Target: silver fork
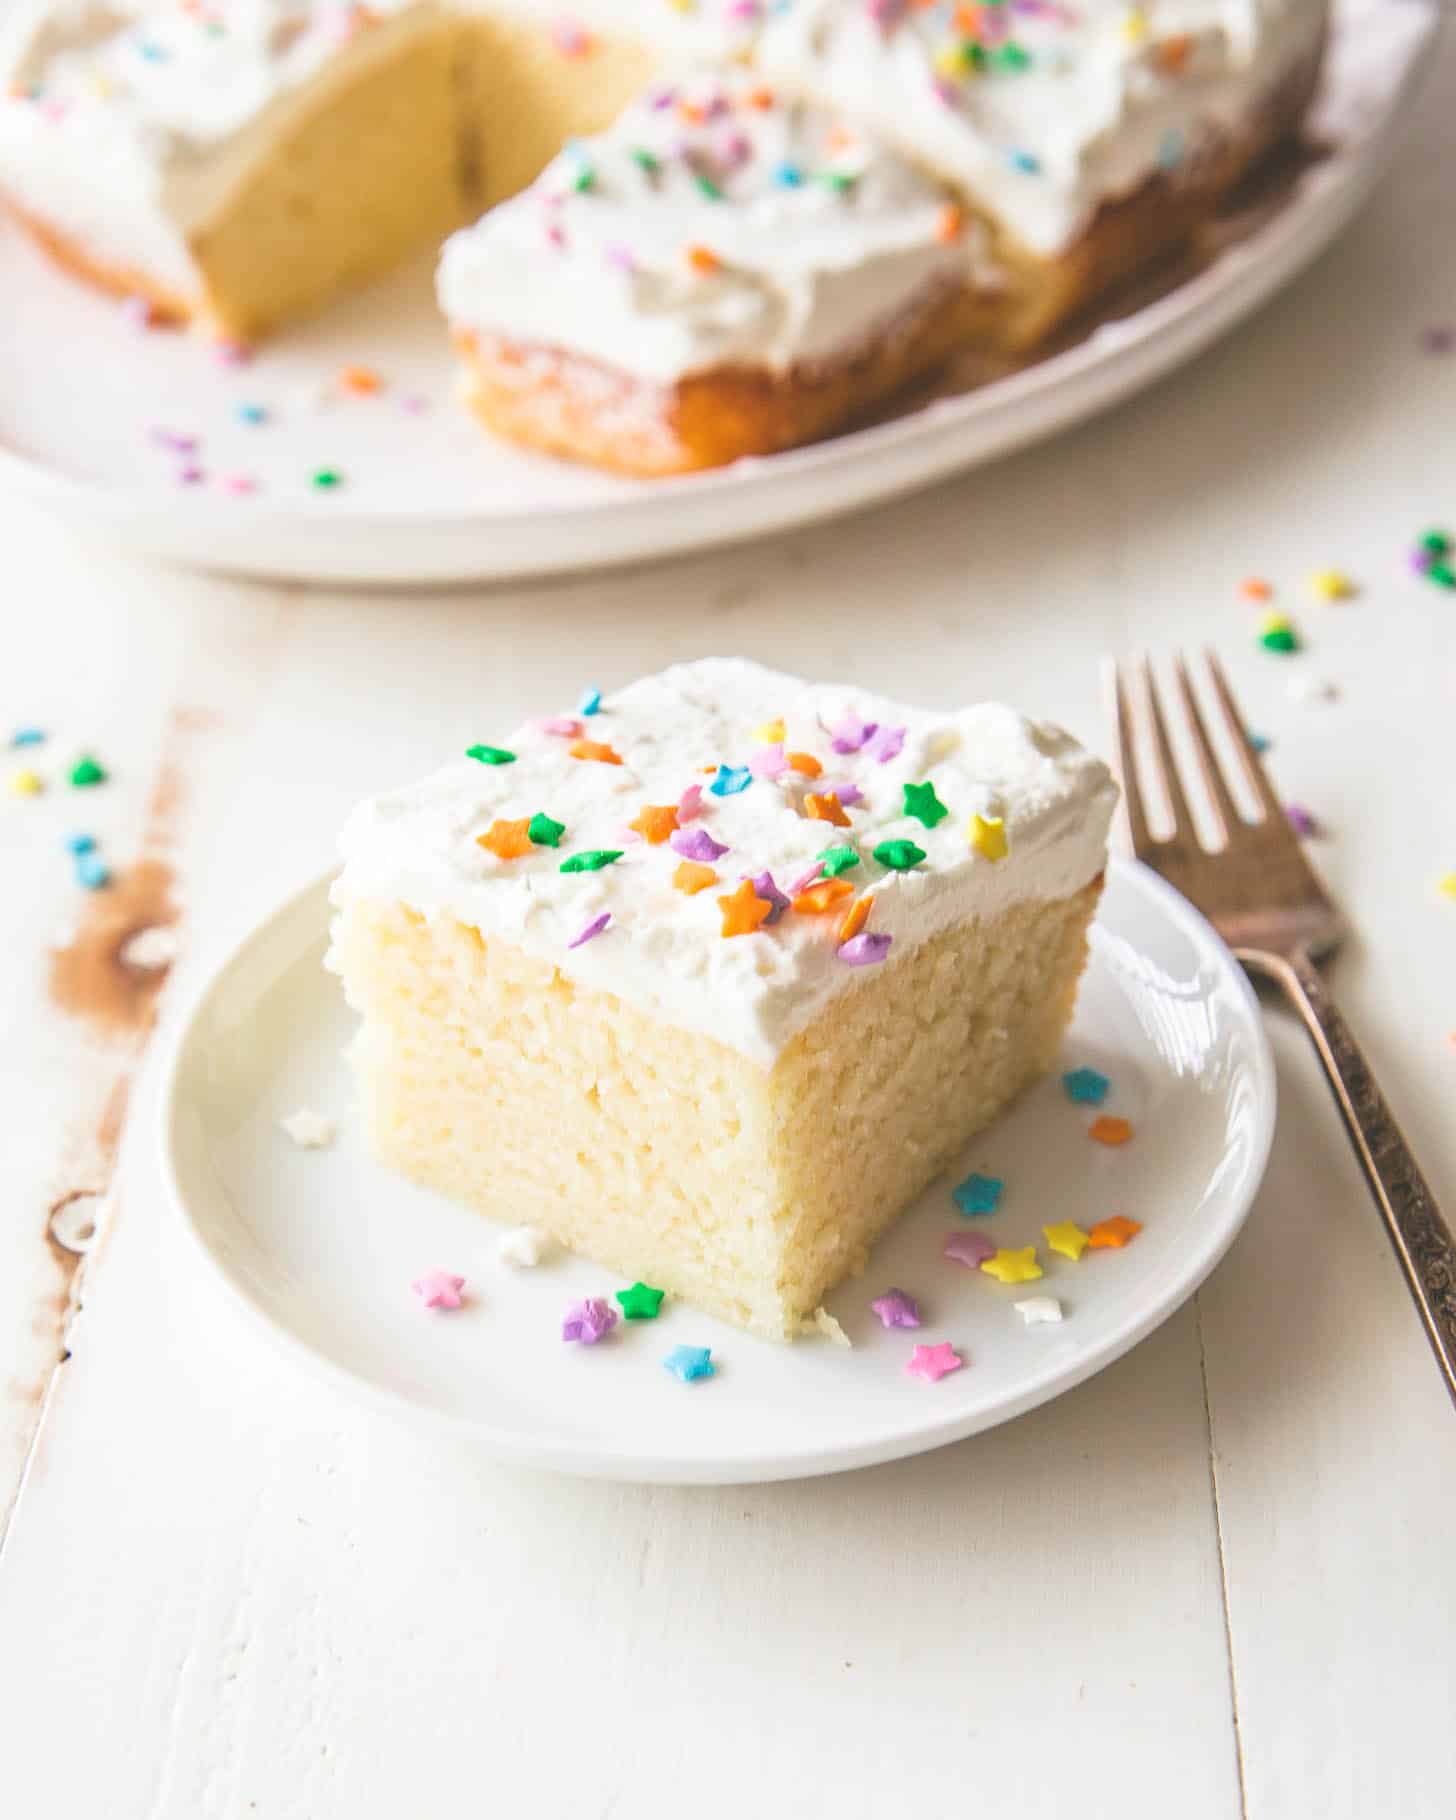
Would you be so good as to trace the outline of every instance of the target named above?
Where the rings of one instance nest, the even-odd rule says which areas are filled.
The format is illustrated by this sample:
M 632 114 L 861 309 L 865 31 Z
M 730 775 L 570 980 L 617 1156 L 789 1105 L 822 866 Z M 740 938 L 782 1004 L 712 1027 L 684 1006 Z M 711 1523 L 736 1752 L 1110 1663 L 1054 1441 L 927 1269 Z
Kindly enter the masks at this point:
M 1169 733 L 1161 693 L 1146 658 L 1133 666 L 1107 665 L 1126 818 L 1133 851 L 1205 914 L 1250 974 L 1278 985 L 1306 1023 L 1448 1387 L 1456 1400 L 1456 1243 L 1369 1069 L 1314 963 L 1335 948 L 1344 932 L 1341 917 L 1308 863 L 1261 763 L 1215 656 L 1206 655 L 1209 682 L 1260 807 L 1257 821 L 1243 818 L 1227 783 L 1182 655 L 1172 660 L 1176 692 L 1220 844 L 1211 850 L 1200 841 Z M 1151 833 L 1137 755 L 1139 728 L 1152 755 L 1150 773 L 1167 803 L 1174 831 L 1164 840 Z

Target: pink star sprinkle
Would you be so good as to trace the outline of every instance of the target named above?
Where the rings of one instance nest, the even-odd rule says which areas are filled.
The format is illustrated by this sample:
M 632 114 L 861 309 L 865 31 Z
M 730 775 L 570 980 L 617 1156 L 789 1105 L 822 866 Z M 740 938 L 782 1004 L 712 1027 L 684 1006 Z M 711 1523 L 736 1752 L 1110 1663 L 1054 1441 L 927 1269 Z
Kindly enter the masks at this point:
M 554 716 L 541 719 L 534 723 L 535 729 L 547 735 L 574 738 L 581 733 L 581 722 L 577 719 L 567 716 Z
M 982 1263 L 994 1255 L 997 1247 L 993 1242 L 981 1233 L 974 1231 L 949 1233 L 942 1252 L 943 1257 L 972 1269 L 979 1269 Z
M 242 474 L 229 474 L 221 477 L 220 484 L 223 490 L 230 494 L 239 496 L 252 494 L 257 491 L 258 482 L 251 476 Z
M 454 1310 L 461 1307 L 466 1279 L 441 1270 L 432 1270 L 411 1285 L 412 1289 L 426 1309 Z
M 616 1311 L 602 1298 L 589 1298 L 570 1304 L 562 1324 L 561 1335 L 563 1341 L 574 1341 L 589 1345 L 595 1345 L 616 1326 L 619 1318 Z
M 749 757 L 749 769 L 755 777 L 767 779 L 778 779 L 789 769 L 782 742 L 758 747 Z
M 888 763 L 900 754 L 904 745 L 907 729 L 903 727 L 879 726 L 865 748 L 867 755 L 880 764 Z
M 962 1368 L 965 1362 L 949 1343 L 942 1342 L 932 1346 L 916 1345 L 906 1366 L 907 1373 L 923 1377 L 928 1381 L 937 1381 L 943 1377 Z
M 858 752 L 877 731 L 877 723 L 863 721 L 854 714 L 847 714 L 836 726 L 830 729 L 832 749 L 840 755 Z
M 604 912 L 586 924 L 583 928 L 568 944 L 568 949 L 575 949 L 590 941 L 605 931 L 612 919 L 611 912 Z
M 678 820 L 680 825 L 692 820 L 701 813 L 702 803 L 702 786 L 694 784 L 684 790 L 678 802 Z
M 237 367 L 249 364 L 253 357 L 251 348 L 240 342 L 224 340 L 217 343 L 214 352 L 219 363 L 226 366 Z
M 918 1328 L 921 1324 L 918 1304 L 915 1299 L 899 1289 L 892 1289 L 871 1301 L 871 1306 L 885 1328 Z
M 729 851 L 728 847 L 715 841 L 703 828 L 688 832 L 678 829 L 669 837 L 669 845 L 679 856 L 699 863 L 710 864 Z
M 789 889 L 789 896 L 791 900 L 797 897 L 820 879 L 823 874 L 823 862 L 818 862 L 810 870 L 793 882 Z

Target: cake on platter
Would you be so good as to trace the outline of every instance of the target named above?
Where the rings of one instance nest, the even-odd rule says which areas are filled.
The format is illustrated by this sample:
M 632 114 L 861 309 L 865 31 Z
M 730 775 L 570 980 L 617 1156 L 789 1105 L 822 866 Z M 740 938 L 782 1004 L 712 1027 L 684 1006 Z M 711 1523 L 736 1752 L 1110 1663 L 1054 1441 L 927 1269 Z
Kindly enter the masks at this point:
M 365 802 L 345 826 L 329 962 L 362 1022 L 352 1051 L 373 1150 L 386 1165 L 508 1224 L 537 1226 L 573 1250 L 771 1339 L 793 1339 L 907 1205 L 1016 1094 L 1051 1066 L 1071 1014 L 1101 883 L 1115 790 L 1107 770 L 1064 733 L 994 704 L 945 713 L 904 707 L 857 688 L 810 684 L 739 659 L 688 663 L 480 746 L 418 785 Z
M 653 474 L 712 465 L 825 435 L 960 350 L 1030 351 L 1111 286 L 1188 241 L 1253 164 L 1297 129 L 1318 77 L 1328 0 L 585 0 L 564 13 L 540 0 L 373 0 L 22 0 L 0 28 L 0 196 L 59 260 L 100 286 L 144 297 L 156 314 L 246 341 L 269 334 L 450 234 L 439 285 L 482 418 L 505 436 L 624 471 Z

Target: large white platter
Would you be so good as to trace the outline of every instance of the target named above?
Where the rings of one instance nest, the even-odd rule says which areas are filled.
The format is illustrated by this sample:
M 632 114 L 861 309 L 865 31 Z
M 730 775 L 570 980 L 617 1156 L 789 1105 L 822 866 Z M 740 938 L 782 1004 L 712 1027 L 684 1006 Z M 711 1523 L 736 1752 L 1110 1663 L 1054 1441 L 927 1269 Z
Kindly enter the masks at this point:
M 6 300 L 0 379 L 0 484 L 59 511 L 78 528 L 143 553 L 205 567 L 280 578 L 401 585 L 544 574 L 669 555 L 846 513 L 1006 453 L 1092 415 L 1162 376 L 1244 318 L 1301 270 L 1346 224 L 1382 170 L 1438 15 L 1429 0 L 1338 0 L 1332 56 L 1311 134 L 1331 152 L 1306 170 L 1262 222 L 1173 290 L 1098 327 L 1080 342 L 1021 371 L 810 448 L 702 476 L 655 483 L 629 482 L 508 449 L 483 435 L 455 399 L 450 357 L 431 298 L 427 261 L 234 367 L 186 336 L 141 334 L 117 306 L 58 275 L 14 228 L 0 228 L 0 296 Z M 378 368 L 389 384 L 376 398 L 335 397 L 328 382 L 350 362 Z M 202 480 L 179 485 L 180 458 L 151 437 L 157 427 L 197 436 Z M 310 486 L 316 469 L 338 470 L 344 484 L 325 495 Z M 270 414 L 261 426 L 239 421 L 238 408 L 258 403 Z M 259 483 L 250 495 L 225 490 L 236 475 Z
M 352 1021 L 322 963 L 328 912 L 324 882 L 309 889 L 264 923 L 222 966 L 181 1028 L 170 1064 L 160 1132 L 164 1169 L 200 1267 L 304 1368 L 438 1433 L 439 1441 L 566 1472 L 661 1482 L 737 1482 L 812 1475 L 891 1460 L 973 1435 L 1069 1389 L 1131 1348 L 1184 1301 L 1220 1259 L 1244 1220 L 1265 1165 L 1276 1115 L 1273 1066 L 1256 1003 L 1240 969 L 1202 918 L 1149 871 L 1124 862 L 1112 866 L 1064 1066 L 1094 1065 L 1114 1082 L 1106 1109 L 1133 1122 L 1133 1140 L 1115 1151 L 1088 1139 L 1092 1109 L 1073 1103 L 1053 1076 L 985 1134 L 876 1249 L 866 1275 L 843 1286 L 827 1304 L 854 1344 L 847 1350 L 817 1336 L 788 1347 L 758 1340 L 671 1301 L 656 1321 L 624 1324 L 594 1349 L 561 1342 L 559 1324 L 569 1301 L 626 1286 L 592 1264 L 559 1253 L 534 1271 L 515 1271 L 496 1256 L 499 1227 L 386 1173 L 366 1157 L 342 1053 Z M 969 1229 L 1008 1247 L 1038 1243 L 1047 1274 L 1031 1286 L 1005 1286 L 941 1257 L 947 1234 Z M 1047 1251 L 1041 1225 L 1070 1218 L 1083 1226 L 1120 1211 L 1145 1225 L 1126 1249 L 1089 1252 L 1076 1264 Z M 972 1168 L 1005 1181 L 1003 1205 L 992 1217 L 962 1218 L 949 1187 Z M 467 1278 L 468 1303 L 449 1315 L 424 1311 L 409 1285 L 436 1267 Z M 303 1105 L 340 1121 L 334 1149 L 298 1150 L 278 1123 Z M 913 1344 L 945 1340 L 964 1354 L 966 1367 L 934 1384 L 906 1373 Z M 868 1303 L 892 1285 L 919 1298 L 925 1325 L 917 1332 L 882 1329 Z M 662 1367 L 675 1345 L 710 1346 L 719 1370 L 713 1379 L 683 1385 Z M 1063 1302 L 1063 1323 L 1025 1326 L 1014 1302 L 1044 1292 Z

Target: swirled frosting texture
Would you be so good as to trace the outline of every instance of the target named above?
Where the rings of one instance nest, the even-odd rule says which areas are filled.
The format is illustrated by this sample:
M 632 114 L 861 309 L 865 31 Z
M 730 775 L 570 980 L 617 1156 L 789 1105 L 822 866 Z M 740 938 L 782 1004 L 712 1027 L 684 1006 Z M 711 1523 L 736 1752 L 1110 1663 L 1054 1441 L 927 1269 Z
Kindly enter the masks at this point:
M 489 764 L 462 757 L 418 785 L 366 801 L 346 823 L 334 899 L 398 902 L 427 917 L 448 916 L 551 961 L 566 975 L 673 1025 L 706 1033 L 764 1065 L 860 974 L 839 957 L 836 934 L 848 897 L 825 915 L 787 911 L 757 933 L 723 937 L 719 898 L 766 873 L 786 896 L 830 847 L 852 846 L 860 860 L 840 876 L 874 901 L 867 928 L 893 941 L 887 966 L 920 942 L 970 918 L 993 916 L 1017 901 L 1065 898 L 1102 872 L 1115 788 L 1105 767 L 1060 730 L 991 704 L 948 713 L 905 707 L 855 688 L 810 684 L 740 659 L 703 659 L 640 681 L 607 700 L 578 735 L 538 722 L 501 741 L 515 762 Z M 673 886 L 687 840 L 653 843 L 630 830 L 644 808 L 675 806 L 693 785 L 701 789 L 701 811 L 677 831 L 725 849 L 710 862 L 717 882 L 691 896 Z M 500 859 L 478 843 L 494 824 L 540 815 L 564 825 L 559 844 Z M 975 815 L 1003 820 L 1008 854 L 998 861 L 971 846 L 966 830 Z M 847 828 L 806 816 L 806 796 L 836 790 L 850 803 Z M 930 784 L 948 813 L 933 826 L 907 812 L 906 787 Z M 911 870 L 895 870 L 872 857 L 876 845 L 909 841 L 925 855 Z M 623 857 L 597 871 L 562 871 L 563 862 L 590 850 L 619 850 Z M 750 770 L 748 786 L 720 796 L 710 787 L 720 764 Z M 578 736 L 612 749 L 621 764 L 569 756 Z M 821 775 L 779 765 L 776 749 L 817 761 Z M 603 914 L 611 918 L 601 933 L 574 949 L 570 944 Z

